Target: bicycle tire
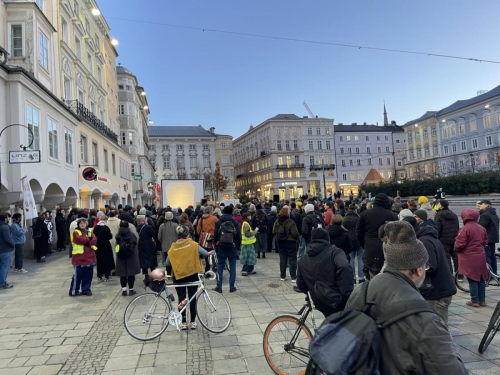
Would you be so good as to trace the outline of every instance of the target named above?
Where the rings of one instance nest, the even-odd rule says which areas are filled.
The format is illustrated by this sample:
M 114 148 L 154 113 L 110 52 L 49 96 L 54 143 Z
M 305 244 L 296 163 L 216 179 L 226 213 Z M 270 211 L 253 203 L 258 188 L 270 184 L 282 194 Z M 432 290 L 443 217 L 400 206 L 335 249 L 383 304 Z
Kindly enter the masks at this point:
M 213 333 L 221 333 L 227 330 L 231 321 L 231 311 L 229 303 L 223 295 L 215 291 L 206 289 L 196 298 L 197 316 L 199 321 L 204 328 Z M 218 319 L 215 313 L 217 311 L 221 312 L 222 318 Z
M 480 343 L 478 351 L 482 354 L 487 348 L 493 339 L 496 333 L 500 328 L 500 302 L 498 302 L 493 314 L 491 318 L 486 331 Z
M 455 275 L 455 279 L 454 277 L 456 287 L 462 291 L 468 293 L 470 293 L 470 290 L 469 285 L 467 279 L 467 277 L 456 272 Z M 463 277 L 463 280 L 461 281 L 458 279 L 460 275 Z
M 308 352 L 309 344 L 312 338 L 312 334 L 308 327 L 295 317 L 287 315 L 283 315 L 278 317 L 271 321 L 264 332 L 263 345 L 264 355 L 268 364 L 274 372 L 275 374 L 282 375 L 304 375 L 306 370 L 309 359 L 309 355 L 304 360 L 300 359 L 303 363 L 299 364 L 299 368 L 292 371 L 294 372 L 286 372 L 280 368 L 280 365 L 273 359 L 273 355 L 283 358 L 284 354 L 288 353 L 291 358 L 294 356 L 287 352 L 285 345 L 290 344 L 282 329 L 272 330 L 281 323 L 287 323 L 295 325 L 296 327 L 293 332 L 287 331 L 291 333 L 290 338 L 299 330 L 306 336 L 300 339 L 300 347 L 304 350 Z M 280 336 L 284 336 L 284 342 L 278 342 L 277 340 Z M 271 335 L 272 331 L 277 333 L 275 335 Z M 292 365 L 292 361 L 290 359 L 290 366 Z M 277 351 L 281 348 L 280 352 Z
M 124 325 L 128 333 L 137 340 L 144 341 L 149 341 L 154 339 L 161 335 L 168 327 L 168 319 L 150 318 L 145 322 L 146 314 L 151 313 L 151 309 L 154 308 L 153 314 L 167 316 L 171 310 L 171 304 L 166 301 L 159 293 L 145 293 L 138 296 L 131 301 L 126 308 L 124 314 Z M 155 304 L 159 307 L 160 311 L 157 311 Z M 147 310 L 139 308 L 143 305 Z M 140 309 L 134 314 L 135 308 Z

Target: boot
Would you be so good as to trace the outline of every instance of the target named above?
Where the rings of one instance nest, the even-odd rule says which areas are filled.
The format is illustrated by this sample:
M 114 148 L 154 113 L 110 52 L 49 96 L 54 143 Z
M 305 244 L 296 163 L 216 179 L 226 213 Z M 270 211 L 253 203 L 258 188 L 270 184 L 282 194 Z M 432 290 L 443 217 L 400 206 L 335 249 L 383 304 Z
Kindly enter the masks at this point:
M 257 253 L 257 259 L 258 259 L 262 258 L 260 257 L 260 253 Z
M 265 253 L 263 253 L 262 258 L 265 259 L 266 258 Z

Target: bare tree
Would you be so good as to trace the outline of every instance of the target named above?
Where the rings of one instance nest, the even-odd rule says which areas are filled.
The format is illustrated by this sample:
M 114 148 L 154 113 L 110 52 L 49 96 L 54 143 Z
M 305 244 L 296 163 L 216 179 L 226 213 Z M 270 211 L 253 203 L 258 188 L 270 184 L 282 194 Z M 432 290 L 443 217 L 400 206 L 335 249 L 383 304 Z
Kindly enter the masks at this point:
M 224 190 L 226 189 L 228 182 L 227 176 L 222 175 L 220 171 L 220 167 L 218 161 L 216 164 L 216 168 L 212 176 L 211 177 L 211 184 L 213 197 L 217 202 L 219 199 L 220 193 Z

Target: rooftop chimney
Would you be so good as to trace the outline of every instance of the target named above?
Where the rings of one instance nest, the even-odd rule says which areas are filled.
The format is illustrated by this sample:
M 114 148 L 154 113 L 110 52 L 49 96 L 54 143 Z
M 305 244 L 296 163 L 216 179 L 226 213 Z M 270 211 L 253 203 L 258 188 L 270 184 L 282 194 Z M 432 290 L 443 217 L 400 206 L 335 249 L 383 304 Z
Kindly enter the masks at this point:
M 213 134 L 215 133 L 215 127 L 212 127 L 208 130 Z

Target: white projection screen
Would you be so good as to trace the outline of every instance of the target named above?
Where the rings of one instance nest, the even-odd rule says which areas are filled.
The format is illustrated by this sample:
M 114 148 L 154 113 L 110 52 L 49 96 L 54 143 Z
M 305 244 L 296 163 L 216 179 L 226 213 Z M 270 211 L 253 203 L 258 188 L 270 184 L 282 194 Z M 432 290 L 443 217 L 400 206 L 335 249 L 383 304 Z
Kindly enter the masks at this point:
M 196 202 L 200 202 L 204 197 L 204 179 L 182 180 L 166 180 L 161 180 L 162 196 L 162 207 L 166 207 L 169 206 L 182 208 L 183 210 L 190 205 L 195 206 Z

